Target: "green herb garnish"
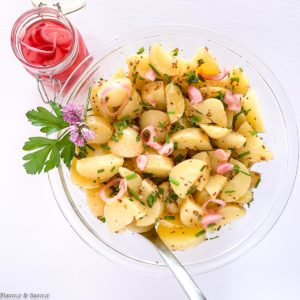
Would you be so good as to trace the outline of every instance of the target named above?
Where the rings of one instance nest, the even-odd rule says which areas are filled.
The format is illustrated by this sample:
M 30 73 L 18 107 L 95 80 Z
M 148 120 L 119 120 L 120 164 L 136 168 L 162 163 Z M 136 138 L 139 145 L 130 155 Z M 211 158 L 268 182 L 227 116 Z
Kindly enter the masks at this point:
M 114 167 L 112 167 L 110 171 L 112 172 L 116 169 L 115 165 Z
M 100 174 L 104 172 L 106 170 L 102 169 L 98 169 L 100 170 L 97 170 L 97 174 Z
M 178 56 L 179 50 L 179 48 L 174 48 L 172 51 L 172 55 L 174 56 Z
M 186 195 L 188 195 L 193 194 L 196 190 L 197 186 L 191 186 L 187 192 Z
M 255 188 L 257 188 L 261 181 L 261 178 L 259 178 L 256 183 L 254 187 Z
M 110 150 L 110 147 L 106 144 L 102 144 L 100 147 L 105 150 Z
M 167 132 L 166 136 L 166 140 L 165 141 L 167 144 L 170 143 L 170 136 Z
M 128 175 L 124 178 L 127 180 L 132 180 L 136 178 L 137 178 L 137 174 L 135 173 L 133 173 Z
M 164 219 L 167 220 L 175 220 L 175 216 L 173 216 L 167 215 L 169 216 L 165 216 Z
M 245 151 L 247 152 L 244 152 L 238 155 L 238 158 L 242 158 L 249 155 L 250 153 L 250 151 Z
M 231 84 L 235 82 L 239 83 L 239 77 L 232 77 L 230 78 Z
M 197 61 L 198 65 L 199 66 L 200 66 L 206 62 L 202 59 L 200 59 Z
M 171 177 L 169 177 L 169 182 L 173 183 L 174 185 L 179 186 L 180 184 L 177 180 Z
M 137 54 L 142 54 L 144 51 L 145 50 L 144 47 L 141 47 L 137 52 Z
M 204 165 L 200 170 L 201 172 L 205 169 L 206 165 Z
M 154 72 L 160 77 L 161 76 L 157 69 L 150 63 L 149 64 L 149 65 Z
M 98 219 L 103 223 L 107 222 L 106 221 L 106 219 L 107 218 L 103 217 L 98 216 Z
M 157 200 L 158 196 L 158 192 L 155 192 L 151 193 L 149 196 L 148 194 L 147 200 L 146 200 L 149 207 L 152 207 L 156 200 Z
M 170 83 L 171 81 L 171 77 L 167 74 L 163 74 L 163 81 L 167 82 L 165 83 Z
M 199 237 L 206 233 L 206 230 L 202 230 L 200 231 L 194 235 L 197 237 Z
M 230 194 L 235 192 L 235 190 L 227 190 L 229 191 L 225 191 L 225 193 Z
M 244 171 L 242 171 L 238 165 L 234 165 L 233 167 L 233 171 L 238 174 L 239 173 L 246 174 L 244 175 L 251 176 L 250 174 Z
M 255 130 L 254 129 L 251 133 L 252 137 L 253 136 L 257 135 L 258 132 Z

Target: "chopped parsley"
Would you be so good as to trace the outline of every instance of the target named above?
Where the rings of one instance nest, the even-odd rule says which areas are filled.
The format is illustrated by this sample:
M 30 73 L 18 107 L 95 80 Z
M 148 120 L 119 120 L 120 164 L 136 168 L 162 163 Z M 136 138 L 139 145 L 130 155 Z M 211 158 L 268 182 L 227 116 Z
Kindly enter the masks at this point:
M 111 139 L 115 142 L 118 142 L 119 138 L 118 140 L 118 137 L 114 136 L 113 135 Z
M 201 120 L 201 118 L 196 116 L 193 116 L 189 119 L 192 126 L 196 126 Z
M 161 122 L 160 120 L 159 125 L 160 128 L 165 128 L 166 127 L 166 123 L 165 122 Z
M 189 83 L 197 83 L 199 82 L 199 78 L 195 72 L 194 70 L 190 70 L 192 71 L 188 71 L 190 72 L 188 73 L 186 81 Z
M 209 238 L 209 240 L 212 240 L 218 238 L 220 236 L 216 236 Z
M 145 50 L 144 47 L 141 47 L 137 52 L 137 54 L 142 54 L 144 51 Z
M 169 177 L 169 182 L 173 183 L 174 185 L 179 186 L 180 184 L 177 180 L 171 177 Z
M 174 122 L 176 123 L 172 124 L 171 128 L 171 132 L 174 133 L 181 129 L 182 128 L 178 122 Z

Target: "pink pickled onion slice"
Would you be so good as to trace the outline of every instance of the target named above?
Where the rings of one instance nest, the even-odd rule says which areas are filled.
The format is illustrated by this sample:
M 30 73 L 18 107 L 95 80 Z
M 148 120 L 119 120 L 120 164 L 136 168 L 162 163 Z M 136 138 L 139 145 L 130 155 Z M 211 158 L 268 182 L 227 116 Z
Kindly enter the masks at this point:
M 112 180 L 108 183 L 100 190 L 100 194 L 99 194 L 102 200 L 107 203 L 115 201 L 119 199 L 126 193 L 127 189 L 127 181 L 124 179 L 117 178 Z M 110 198 L 106 196 L 106 190 L 118 183 L 119 191 L 114 197 Z
M 151 95 L 147 95 L 146 100 L 151 106 L 156 107 L 157 106 L 157 102 L 156 101 Z
M 172 141 L 168 142 L 170 143 L 166 143 L 161 147 L 162 148 L 158 150 L 158 152 L 160 155 L 164 155 L 168 156 L 171 155 L 171 154 L 174 150 L 174 142 Z
M 113 117 L 115 117 L 124 109 L 127 104 L 131 93 L 131 89 L 125 84 L 121 83 L 115 83 L 110 86 L 106 87 L 101 93 L 102 105 L 104 109 L 107 114 Z M 113 112 L 111 112 L 108 108 L 107 104 L 106 99 L 107 94 L 112 90 L 117 88 L 120 88 L 126 91 L 127 93 L 127 97 L 117 111 Z
M 242 95 L 240 94 L 232 94 L 232 92 L 228 90 L 225 94 L 224 101 L 228 106 L 228 110 L 235 111 L 240 111 L 241 109 L 241 99 Z
M 209 80 L 216 81 L 221 80 L 228 75 L 229 71 L 227 68 L 224 68 L 223 71 L 216 75 L 210 75 L 202 73 L 200 73 L 201 77 L 202 77 L 207 80 Z
M 153 140 L 157 139 L 157 135 L 156 130 L 154 126 L 148 126 L 144 128 L 141 133 L 141 136 L 143 143 L 151 147 L 157 151 L 158 151 L 162 148 L 161 144 Z M 149 132 L 150 137 L 149 135 L 148 141 L 145 137 L 145 133 L 148 132 Z
M 55 40 L 53 43 L 52 50 L 44 50 L 40 48 L 45 47 L 43 48 L 48 47 L 50 46 L 35 47 L 31 46 L 30 45 L 26 43 L 21 40 L 19 40 L 19 43 L 23 46 L 29 50 L 42 54 L 46 54 L 51 55 L 49 54 L 54 54 L 54 53 L 56 49 Z
M 219 174 L 223 175 L 233 170 L 233 165 L 227 162 L 222 162 L 224 163 L 219 163 L 216 170 L 217 174 Z
M 156 79 L 157 75 L 151 67 L 150 70 L 149 68 L 145 74 L 145 78 L 151 81 L 154 81 Z
M 203 228 L 207 228 L 207 226 L 211 224 L 215 224 L 217 223 L 223 218 L 222 215 L 218 214 L 214 213 L 216 214 L 210 214 L 203 216 L 201 220 L 201 224 Z
M 215 154 L 217 157 L 223 161 L 229 160 L 228 159 L 230 155 L 230 154 L 226 152 L 222 149 L 217 149 L 216 151 L 215 149 Z
M 147 155 L 140 155 L 136 158 L 137 166 L 142 172 L 146 167 L 148 162 L 148 158 Z
M 56 41 L 58 45 L 70 45 L 72 42 L 72 36 L 69 30 L 67 29 L 62 28 L 58 26 L 50 25 L 46 25 L 41 28 L 41 36 L 44 40 L 45 41 L 51 43 L 53 42 L 55 34 L 56 34 Z
M 225 201 L 217 199 L 210 199 L 206 201 L 202 206 L 202 208 L 204 212 L 204 214 L 211 214 L 215 212 L 212 210 L 206 210 L 206 208 L 208 204 L 213 202 L 214 203 L 221 205 L 223 207 L 225 207 L 226 203 Z
M 189 86 L 188 89 L 188 96 L 191 102 L 191 104 L 195 104 L 199 103 L 203 101 L 203 98 L 201 93 L 197 88 L 193 86 Z

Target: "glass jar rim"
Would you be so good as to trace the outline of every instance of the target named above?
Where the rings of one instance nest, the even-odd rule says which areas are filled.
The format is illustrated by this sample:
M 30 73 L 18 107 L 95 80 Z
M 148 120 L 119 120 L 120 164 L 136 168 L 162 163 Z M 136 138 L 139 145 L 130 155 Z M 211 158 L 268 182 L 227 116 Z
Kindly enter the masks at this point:
M 53 75 L 62 71 L 70 65 L 73 61 L 78 51 L 78 42 L 79 38 L 77 30 L 75 28 L 67 18 L 60 12 L 52 8 L 46 7 L 41 7 L 39 8 L 31 9 L 22 14 L 15 22 L 12 29 L 11 34 L 11 46 L 14 53 L 17 58 L 24 66 L 26 68 L 38 75 L 46 75 L 44 74 Z M 21 31 L 22 27 L 26 26 L 27 22 L 33 21 L 32 16 L 36 15 L 37 17 L 41 17 L 43 13 L 47 13 L 55 15 L 60 17 L 65 22 L 57 21 L 65 25 L 69 29 L 72 36 L 73 42 L 72 47 L 69 52 L 64 59 L 60 62 L 56 64 L 47 66 L 40 66 L 29 63 L 21 54 L 18 48 L 18 43 L 17 39 Z M 44 19 L 48 19 L 46 16 Z

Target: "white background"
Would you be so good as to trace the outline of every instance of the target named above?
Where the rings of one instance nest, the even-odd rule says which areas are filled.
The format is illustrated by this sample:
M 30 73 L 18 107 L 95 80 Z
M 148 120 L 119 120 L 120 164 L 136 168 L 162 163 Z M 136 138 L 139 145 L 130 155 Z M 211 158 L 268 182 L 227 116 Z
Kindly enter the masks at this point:
M 24 140 L 38 132 L 25 121 L 25 112 L 41 103 L 36 88 L 35 82 L 25 71 L 10 50 L 9 34 L 14 21 L 22 12 L 31 7 L 29 0 L 1 0 L 0 15 L 0 69 L 1 107 L 0 188 L 0 292 L 13 293 L 23 292 L 50 293 L 52 299 L 118 300 L 147 299 L 186 299 L 174 278 L 158 278 L 145 274 L 135 272 L 107 262 L 83 243 L 71 229 L 60 212 L 51 192 L 46 175 L 27 176 L 22 167 L 22 147 Z M 118 0 L 97 1 L 88 0 L 88 6 L 83 10 L 70 16 L 71 21 L 79 28 L 83 36 L 95 37 L 99 45 L 125 32 L 144 26 L 162 23 L 185 23 L 203 26 L 217 30 L 236 40 L 260 56 L 272 69 L 283 85 L 292 103 L 300 125 L 299 73 L 300 67 L 300 6 L 294 6 L 282 0 L 236 1 L 217 0 L 169 1 L 157 0 L 141 1 Z M 195 277 L 198 284 L 202 287 L 209 299 L 235 300 L 246 299 L 299 299 L 300 267 L 300 237 L 299 233 L 300 221 L 300 185 L 299 178 L 287 208 L 273 230 L 256 248 L 233 263 L 213 272 Z

